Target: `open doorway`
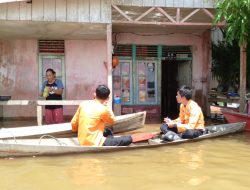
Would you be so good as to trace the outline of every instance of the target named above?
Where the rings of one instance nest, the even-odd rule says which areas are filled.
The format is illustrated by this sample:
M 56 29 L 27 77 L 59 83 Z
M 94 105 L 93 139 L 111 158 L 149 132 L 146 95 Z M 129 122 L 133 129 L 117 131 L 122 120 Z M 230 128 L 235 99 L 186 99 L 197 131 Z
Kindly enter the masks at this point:
M 162 62 L 162 71 L 161 90 L 161 117 L 162 119 L 165 117 L 175 118 L 178 114 L 178 105 L 176 101 L 176 94 L 178 87 L 177 74 L 178 76 L 178 64 L 173 60 L 165 60 L 163 61 Z
M 172 119 L 178 117 L 179 109 L 179 105 L 176 100 L 176 94 L 179 87 L 183 85 L 187 85 L 187 86 L 191 87 L 192 83 L 192 61 L 190 60 L 163 60 L 162 63 L 162 69 L 161 90 L 161 118 L 168 117 Z

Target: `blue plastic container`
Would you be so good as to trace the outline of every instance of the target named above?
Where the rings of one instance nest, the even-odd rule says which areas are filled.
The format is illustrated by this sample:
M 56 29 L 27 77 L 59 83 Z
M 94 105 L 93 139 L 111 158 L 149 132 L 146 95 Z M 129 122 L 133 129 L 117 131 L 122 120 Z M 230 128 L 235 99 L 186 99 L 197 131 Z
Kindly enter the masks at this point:
M 114 100 L 114 104 L 121 104 L 121 98 L 119 97 L 115 97 Z

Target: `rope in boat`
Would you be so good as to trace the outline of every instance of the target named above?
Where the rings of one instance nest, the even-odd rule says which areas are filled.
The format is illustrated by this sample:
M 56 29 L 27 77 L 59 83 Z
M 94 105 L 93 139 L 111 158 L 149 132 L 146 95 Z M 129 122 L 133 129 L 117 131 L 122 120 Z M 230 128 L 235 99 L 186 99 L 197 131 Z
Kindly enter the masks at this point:
M 55 140 L 60 146 L 64 145 L 68 145 L 67 144 L 59 140 L 55 137 L 51 135 L 42 135 L 39 139 L 39 144 L 41 144 L 42 139 L 45 137 L 49 137 Z

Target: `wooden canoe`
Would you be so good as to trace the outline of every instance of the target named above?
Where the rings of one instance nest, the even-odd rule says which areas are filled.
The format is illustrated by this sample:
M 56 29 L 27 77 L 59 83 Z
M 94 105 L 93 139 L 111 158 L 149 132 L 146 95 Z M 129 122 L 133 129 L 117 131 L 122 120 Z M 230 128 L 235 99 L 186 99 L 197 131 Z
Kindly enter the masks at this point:
M 245 129 L 246 131 L 250 131 L 250 115 L 249 115 L 245 113 L 236 112 L 231 110 L 226 109 L 222 109 L 222 111 L 224 118 L 225 119 L 227 123 L 233 123 L 242 122 L 246 122 L 246 125 Z
M 71 137 L 76 136 L 76 134 L 72 132 L 71 124 L 69 123 L 64 123 L 60 124 L 47 125 L 37 126 L 22 127 L 10 128 L 1 128 L 0 131 L 0 139 L 4 139 L 13 138 L 17 139 L 20 138 L 34 138 L 39 137 L 46 134 L 48 135 L 52 135 L 56 137 Z M 142 111 L 144 112 L 141 112 L 129 114 L 118 116 L 116 116 L 116 122 L 112 125 L 107 125 L 107 127 L 111 128 L 113 131 L 113 133 L 120 133 L 135 130 L 144 127 L 146 116 L 146 111 Z
M 39 139 L 0 139 L 0 157 L 7 157 L 30 156 L 50 156 L 59 155 L 72 154 L 95 153 L 116 151 L 127 150 L 131 150 L 141 148 L 150 148 L 170 145 L 174 145 L 184 143 L 196 141 L 200 141 L 206 139 L 217 137 L 238 132 L 244 130 L 246 123 L 235 123 L 233 124 L 228 124 L 216 125 L 207 127 L 208 133 L 197 138 L 188 140 L 184 139 L 179 140 L 170 142 L 162 141 L 158 136 L 148 140 L 134 143 L 128 146 L 114 146 L 104 147 L 83 146 L 79 146 L 77 138 L 56 138 L 52 137 L 47 139 L 46 136 L 43 136 Z

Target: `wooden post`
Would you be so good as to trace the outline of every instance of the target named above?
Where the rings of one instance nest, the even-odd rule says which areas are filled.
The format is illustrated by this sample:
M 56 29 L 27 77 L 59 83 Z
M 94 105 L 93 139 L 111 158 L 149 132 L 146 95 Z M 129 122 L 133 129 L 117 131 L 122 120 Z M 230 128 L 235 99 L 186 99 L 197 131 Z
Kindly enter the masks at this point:
M 112 107 L 112 97 L 113 93 L 112 76 L 112 24 L 107 24 L 107 84 L 110 89 L 111 92 L 109 104 L 111 104 L 108 106 Z
M 211 32 L 212 31 L 208 30 L 207 31 L 203 33 L 203 49 L 204 55 L 203 57 L 202 76 L 201 80 L 202 84 L 202 108 L 205 113 L 206 116 L 210 117 L 210 105 L 208 102 L 208 94 L 210 90 L 210 79 L 212 78 L 211 75 L 211 60 L 212 56 L 211 39 Z
M 0 121 L 3 121 L 3 105 L 0 105 Z
M 246 92 L 246 42 L 244 38 L 243 41 L 243 42 L 241 46 L 240 47 L 240 112 L 244 112 L 243 111 L 245 107 L 246 102 L 245 98 Z
M 42 106 L 37 105 L 37 122 L 39 126 L 42 125 L 43 114 L 42 111 Z

